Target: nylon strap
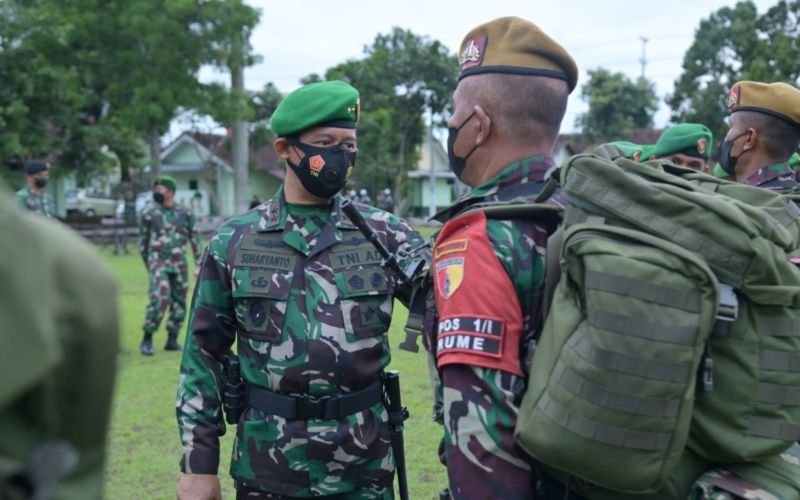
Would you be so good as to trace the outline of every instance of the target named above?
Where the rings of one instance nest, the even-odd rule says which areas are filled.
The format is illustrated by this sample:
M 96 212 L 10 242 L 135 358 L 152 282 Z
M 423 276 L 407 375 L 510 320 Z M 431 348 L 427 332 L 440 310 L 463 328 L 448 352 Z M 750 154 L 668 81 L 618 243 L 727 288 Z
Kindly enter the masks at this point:
M 796 354 L 792 352 L 763 350 L 760 354 L 760 365 L 761 369 L 775 371 L 800 372 L 800 354 Z
M 585 211 L 582 209 L 572 204 L 567 204 L 564 216 L 564 222 L 567 227 L 580 223 L 599 224 L 605 224 L 605 217 Z
M 688 381 L 691 373 L 691 365 L 687 363 L 676 363 L 634 356 L 602 349 L 593 345 L 592 341 L 586 333 L 583 323 L 570 338 L 568 344 L 580 357 L 598 367 L 635 376 L 672 382 L 684 383 Z
M 758 417 L 751 417 L 750 435 L 775 439 L 791 442 L 800 440 L 800 424 L 793 423 L 778 419 L 770 419 Z
M 791 226 L 800 216 L 800 210 L 794 202 L 788 202 L 785 207 L 776 213 L 771 214 L 773 218 L 785 227 Z
M 544 318 L 548 314 L 554 293 L 560 277 L 560 264 L 561 248 L 563 244 L 564 227 L 562 224 L 549 238 L 546 245 L 545 266 L 545 273 Z
M 698 182 L 698 187 L 699 187 L 705 191 L 716 192 L 719 186 L 719 183 L 711 181 L 702 181 Z
M 559 425 L 587 439 L 625 448 L 650 451 L 659 451 L 667 449 L 670 444 L 672 435 L 668 433 L 662 433 L 638 431 L 602 424 L 593 420 L 570 413 L 567 408 L 551 397 L 549 393 L 544 393 L 537 404 L 537 408 Z
M 683 345 L 693 345 L 697 336 L 697 327 L 688 327 L 666 324 L 652 321 L 642 318 L 631 317 L 593 308 L 588 308 L 588 325 L 611 332 L 634 337 L 668 343 Z
M 780 385 L 764 383 L 760 383 L 757 392 L 757 396 L 758 401 L 764 402 L 777 405 L 800 405 L 800 387 L 792 387 Z
M 585 273 L 584 284 L 586 288 L 632 297 L 693 312 L 700 312 L 700 296 L 697 292 L 668 287 L 616 274 L 590 270 Z
M 756 319 L 758 331 L 765 335 L 776 337 L 796 337 L 800 336 L 800 318 L 782 317 L 768 317 L 758 316 Z
M 680 399 L 645 397 L 613 391 L 605 388 L 583 377 L 559 361 L 556 366 L 553 376 L 562 386 L 593 404 L 602 407 L 633 414 L 657 417 L 674 417 L 678 415 L 680 404 Z

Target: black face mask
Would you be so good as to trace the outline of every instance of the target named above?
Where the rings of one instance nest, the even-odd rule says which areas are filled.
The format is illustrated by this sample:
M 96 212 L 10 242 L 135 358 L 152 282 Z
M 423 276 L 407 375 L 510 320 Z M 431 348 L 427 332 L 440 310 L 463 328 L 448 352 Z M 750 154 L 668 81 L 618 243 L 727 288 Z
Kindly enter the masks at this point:
M 347 144 L 341 143 L 331 147 L 318 147 L 302 143 L 295 139 L 288 139 L 289 143 L 304 153 L 303 159 L 297 164 L 287 160 L 289 165 L 297 176 L 306 190 L 315 196 L 327 199 L 331 198 L 335 195 L 344 187 L 347 180 L 351 175 L 356 162 L 356 153 L 349 152 Z
M 164 203 L 165 199 L 164 194 L 160 192 L 156 191 L 154 191 L 152 195 L 153 199 L 156 203 L 160 205 Z
M 45 187 L 48 183 L 48 179 L 42 178 L 34 178 L 34 184 L 37 188 L 41 189 Z
M 744 151 L 737 156 L 733 156 L 730 154 L 735 141 L 746 134 L 750 133 L 749 131 L 745 131 L 732 139 L 723 143 L 718 152 L 718 161 L 722 169 L 731 176 L 735 176 L 735 170 L 738 160 L 746 151 Z
M 467 160 L 479 146 L 475 145 L 464 157 L 456 157 L 454 150 L 454 146 L 459 132 L 472 118 L 475 114 L 474 110 L 457 128 L 448 127 L 448 142 L 447 147 L 449 166 L 459 180 L 462 180 L 462 175 L 466 165 Z

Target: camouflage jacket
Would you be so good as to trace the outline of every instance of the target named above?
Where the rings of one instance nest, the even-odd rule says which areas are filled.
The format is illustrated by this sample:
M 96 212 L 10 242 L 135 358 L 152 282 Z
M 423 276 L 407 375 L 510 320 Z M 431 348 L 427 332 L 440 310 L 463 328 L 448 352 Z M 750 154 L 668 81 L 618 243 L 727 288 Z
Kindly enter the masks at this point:
M 37 194 L 32 193 L 29 186 L 25 186 L 16 193 L 17 201 L 18 206 L 40 214 L 51 219 L 55 217 L 55 212 L 54 203 L 51 197 L 47 193 Z
M 191 244 L 195 262 L 200 262 L 200 239 L 195 227 L 195 218 L 193 212 L 188 208 L 177 204 L 169 208 L 154 204 L 147 207 L 141 216 L 139 242 L 139 251 L 147 266 L 151 270 L 157 268 L 175 272 L 181 272 L 186 270 L 187 263 L 186 256 L 186 247 L 187 243 Z
M 534 497 L 531 459 L 516 445 L 513 434 L 520 403 L 526 387 L 524 378 L 500 370 L 466 365 L 446 365 L 441 371 L 445 437 L 445 452 L 452 498 L 482 498 L 529 499 Z M 544 227 L 532 220 L 490 220 L 487 224 L 487 232 L 492 249 L 511 279 L 520 303 L 523 322 L 523 343 L 528 344 L 541 329 L 544 280 L 544 254 L 548 234 Z M 476 187 L 445 216 L 452 218 L 471 205 L 489 200 L 533 199 L 540 189 L 546 173 L 556 169 L 551 158 L 535 157 L 511 165 L 486 184 Z M 429 348 L 437 343 L 429 338 L 425 345 Z M 459 293 L 481 293 L 480 290 L 464 290 Z M 530 186 L 526 193 L 522 188 Z
M 762 168 L 746 179 L 745 183 L 754 186 L 761 187 L 780 192 L 793 191 L 797 188 L 797 184 L 795 180 L 794 172 L 787 162 L 779 162 Z
M 380 255 L 338 208 L 342 197 L 337 197 L 328 209 L 288 207 L 280 190 L 273 199 L 219 227 L 204 255 L 192 305 L 177 402 L 177 415 L 183 447 L 182 470 L 188 473 L 216 473 L 219 459 L 221 362 L 235 340 L 245 383 L 275 392 L 325 397 L 362 389 L 373 383 L 390 360 L 387 332 L 392 316 L 394 280 L 383 268 Z M 338 420 L 287 419 L 247 407 L 238 424 L 230 472 L 236 482 L 247 487 L 284 495 L 304 497 L 345 493 L 377 484 L 391 488 L 393 467 L 387 411 L 381 403 Z M 422 243 L 421 237 L 397 216 L 358 203 L 354 204 L 388 250 L 401 256 Z

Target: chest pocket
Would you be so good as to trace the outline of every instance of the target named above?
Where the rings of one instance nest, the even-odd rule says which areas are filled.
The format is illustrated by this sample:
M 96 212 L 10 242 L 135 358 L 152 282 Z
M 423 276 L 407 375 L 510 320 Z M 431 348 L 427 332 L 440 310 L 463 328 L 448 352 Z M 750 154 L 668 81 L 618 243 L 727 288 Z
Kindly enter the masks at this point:
M 331 253 L 331 262 L 340 296 L 340 303 L 346 335 L 349 341 L 385 336 L 391 321 L 393 301 L 390 292 L 390 284 L 387 273 L 381 265 L 381 258 L 368 241 L 360 245 L 333 249 Z
M 256 235 L 247 235 L 237 250 L 232 273 L 233 282 L 232 293 L 240 335 L 256 340 L 272 343 L 281 343 L 287 302 L 290 293 L 297 257 L 291 249 L 274 240 Z

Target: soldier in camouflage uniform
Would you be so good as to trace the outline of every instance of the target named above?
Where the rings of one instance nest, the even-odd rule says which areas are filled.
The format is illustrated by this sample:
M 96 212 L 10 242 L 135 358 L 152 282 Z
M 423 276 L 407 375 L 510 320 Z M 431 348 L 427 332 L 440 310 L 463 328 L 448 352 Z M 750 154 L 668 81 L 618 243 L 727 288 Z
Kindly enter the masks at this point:
M 143 325 L 144 335 L 140 347 L 141 354 L 153 356 L 152 337 L 159 326 L 167 308 L 171 308 L 166 328 L 169 336 L 164 349 L 170 351 L 181 350 L 181 345 L 177 342 L 186 314 L 186 297 L 188 290 L 188 263 L 186 255 L 186 246 L 188 242 L 191 246 L 196 264 L 200 259 L 200 240 L 195 228 L 195 217 L 190 208 L 175 204 L 176 181 L 173 177 L 164 175 L 155 180 L 153 196 L 155 204 L 146 208 L 141 217 L 139 244 L 139 251 L 149 272 L 149 301 L 147 306 Z
M 499 18 L 474 29 L 462 41 L 459 60 L 461 73 L 453 99 L 454 111 L 449 123 L 448 152 L 451 170 L 473 190 L 439 217 L 446 222 L 435 243 L 433 270 L 437 320 L 436 334 L 427 341 L 441 373 L 445 457 L 451 498 L 476 498 L 530 499 L 536 497 L 534 463 L 515 442 L 513 433 L 526 383 L 524 359 L 541 327 L 545 246 L 554 224 L 546 219 L 487 220 L 482 211 L 463 214 L 472 205 L 494 201 L 533 200 L 543 188 L 548 174 L 557 169 L 551 156 L 570 92 L 576 87 L 577 67 L 567 52 L 535 25 L 518 17 Z
M 736 181 L 777 191 L 794 191 L 797 186 L 792 168 L 787 163 L 800 144 L 800 90 L 788 84 L 782 83 L 769 84 L 757 82 L 743 81 L 735 84 L 728 93 L 728 107 L 730 111 L 730 128 L 720 149 L 718 159 L 720 168 Z
M 393 461 L 387 412 L 382 398 L 381 373 L 390 360 L 387 332 L 391 319 L 395 281 L 384 269 L 379 254 L 340 210 L 343 197 L 338 194 L 353 171 L 356 157 L 356 127 L 359 110 L 358 92 L 344 82 L 330 81 L 304 86 L 287 96 L 274 113 L 270 125 L 278 137 L 273 147 L 289 163 L 285 184 L 271 200 L 223 224 L 214 235 L 203 258 L 193 301 L 177 399 L 177 416 L 184 453 L 180 466 L 184 473 L 178 486 L 178 498 L 218 498 L 219 439 L 222 414 L 223 363 L 234 341 L 249 397 L 238 423 L 230 472 L 237 488 L 237 498 L 286 498 L 320 496 L 347 499 L 392 499 Z M 419 235 L 395 215 L 361 204 L 354 204 L 388 250 L 402 255 L 423 243 Z
M 48 164 L 41 160 L 34 160 L 26 164 L 24 168 L 26 176 L 26 186 L 21 189 L 16 193 L 18 206 L 39 214 L 49 218 L 55 218 L 55 210 L 53 200 L 44 190 L 49 179 Z

